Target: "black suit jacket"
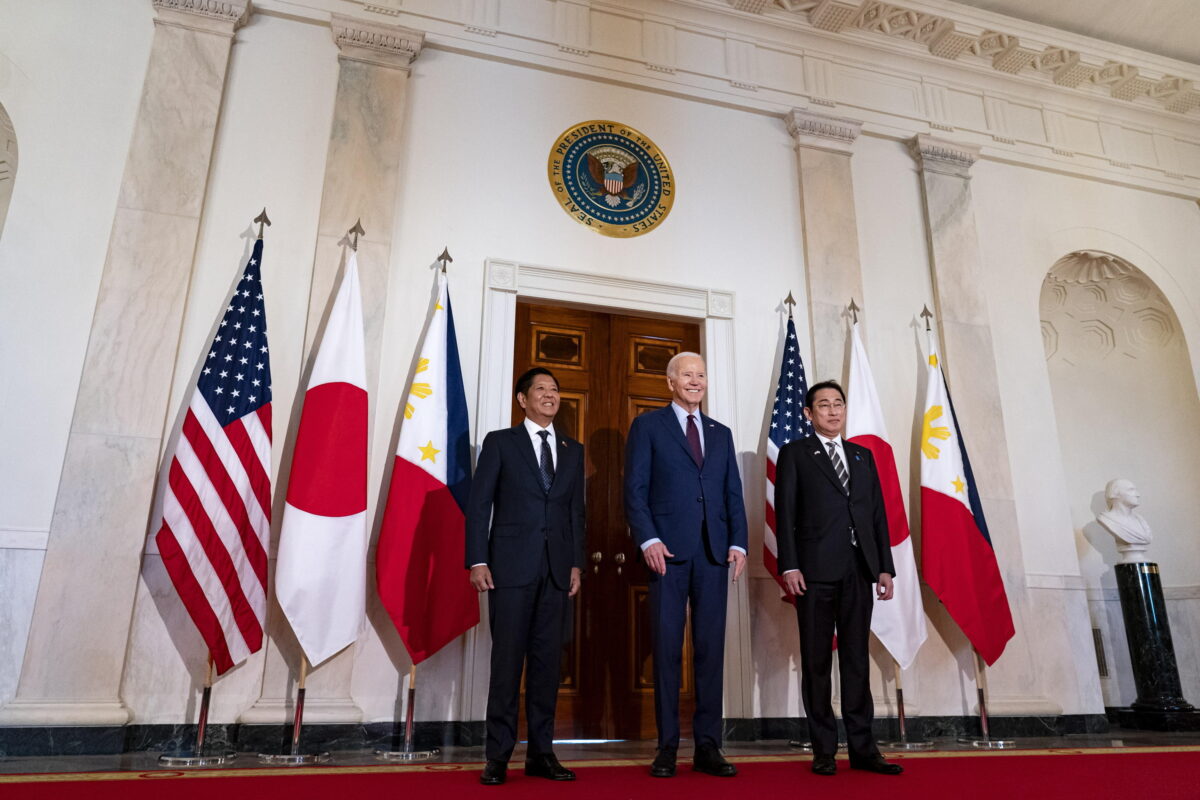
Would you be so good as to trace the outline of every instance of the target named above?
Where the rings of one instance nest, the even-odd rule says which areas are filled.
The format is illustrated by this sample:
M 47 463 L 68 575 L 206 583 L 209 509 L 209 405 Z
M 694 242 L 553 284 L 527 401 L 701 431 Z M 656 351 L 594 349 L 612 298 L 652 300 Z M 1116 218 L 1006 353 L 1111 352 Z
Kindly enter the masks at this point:
M 539 575 L 543 549 L 547 549 L 552 580 L 561 589 L 569 588 L 570 568 L 584 566 L 585 498 L 583 444 L 564 435 L 555 427 L 557 459 L 554 481 L 548 493 L 543 490 L 538 465 L 529 435 L 523 423 L 508 429 L 493 431 L 484 440 L 472 482 L 466 517 L 466 567 L 485 562 L 489 566 L 495 587 L 523 586 L 534 582 Z
M 846 573 L 853 550 L 848 544 L 850 526 L 854 527 L 861 551 L 873 577 L 882 573 L 895 574 L 881 486 L 871 452 L 865 447 L 843 440 L 850 481 L 850 492 L 846 493 L 820 440 L 815 435 L 786 444 L 780 451 L 776 467 L 775 503 L 779 573 L 799 568 L 806 581 L 837 581 Z

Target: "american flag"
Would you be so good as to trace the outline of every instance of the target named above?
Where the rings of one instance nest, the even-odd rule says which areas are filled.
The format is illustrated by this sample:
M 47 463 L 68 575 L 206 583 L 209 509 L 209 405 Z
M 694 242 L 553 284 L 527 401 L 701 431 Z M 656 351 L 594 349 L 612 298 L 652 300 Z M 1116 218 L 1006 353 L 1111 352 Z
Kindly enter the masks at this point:
M 812 425 L 803 415 L 804 399 L 808 388 L 793 318 L 788 317 L 786 335 L 767 441 L 766 522 L 763 557 L 766 568 L 783 589 L 782 579 L 777 573 L 777 548 L 774 494 L 776 464 L 780 448 L 794 440 L 813 435 Z M 789 602 L 795 602 L 785 591 L 784 598 Z
M 156 541 L 166 569 L 182 601 L 208 647 L 219 675 L 261 648 L 266 607 L 267 553 L 271 506 L 271 384 L 261 272 L 263 241 L 258 239 L 211 344 L 190 401 L 170 467 L 163 504 L 163 520 Z

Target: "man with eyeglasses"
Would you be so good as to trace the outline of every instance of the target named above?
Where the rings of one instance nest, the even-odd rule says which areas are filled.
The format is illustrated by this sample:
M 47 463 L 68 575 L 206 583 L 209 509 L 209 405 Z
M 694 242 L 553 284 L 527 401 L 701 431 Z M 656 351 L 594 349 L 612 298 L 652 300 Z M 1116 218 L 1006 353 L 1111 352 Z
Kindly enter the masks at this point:
M 832 646 L 836 630 L 843 716 L 851 768 L 889 775 L 900 774 L 902 768 L 883 759 L 872 733 L 873 705 L 869 682 L 868 644 L 873 603 L 872 584 L 880 600 L 892 599 L 894 570 L 880 480 L 869 449 L 844 440 L 845 396 L 841 386 L 832 380 L 814 384 L 806 393 L 804 414 L 812 423 L 816 434 L 784 445 L 778 456 L 774 497 L 777 526 L 778 568 L 788 592 L 795 596 L 800 635 L 802 691 L 813 749 L 812 772 L 827 776 L 836 774 L 837 729 L 832 706 Z

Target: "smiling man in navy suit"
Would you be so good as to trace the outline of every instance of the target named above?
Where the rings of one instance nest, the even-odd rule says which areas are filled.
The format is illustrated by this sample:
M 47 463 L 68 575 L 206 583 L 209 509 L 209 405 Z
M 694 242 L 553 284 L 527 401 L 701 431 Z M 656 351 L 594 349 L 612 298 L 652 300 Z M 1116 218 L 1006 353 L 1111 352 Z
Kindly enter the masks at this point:
M 583 444 L 562 434 L 552 423 L 560 405 L 558 382 L 549 370 L 534 367 L 516 381 L 515 396 L 527 417 L 514 427 L 489 433 L 484 441 L 472 483 L 466 518 L 466 564 L 470 569 L 470 582 L 480 592 L 489 592 L 489 619 L 492 636 L 491 673 L 486 716 L 486 764 L 480 779 L 485 786 L 505 783 L 508 763 L 517 740 L 518 708 L 522 670 L 527 666 L 525 686 L 528 741 L 525 774 L 555 780 L 575 780 L 575 774 L 557 761 L 552 746 L 567 598 L 579 592 L 585 529 Z
M 689 602 L 691 606 L 695 697 L 693 732 L 695 743 L 694 770 L 724 777 L 736 776 L 736 768 L 722 756 L 723 668 L 726 610 L 730 564 L 736 581 L 744 569 L 747 544 L 747 524 L 733 438 L 730 429 L 699 412 L 708 385 L 705 364 L 699 354 L 684 352 L 672 357 L 665 372 L 674 400 L 665 408 L 638 416 L 633 422 L 627 440 L 624 497 L 628 524 L 650 570 L 649 601 L 652 633 L 658 751 L 650 772 L 655 777 L 673 777 L 680 736 L 679 701 L 683 641 Z
M 836 625 L 842 708 L 851 768 L 891 775 L 902 773 L 902 766 L 884 761 L 872 733 L 873 705 L 869 681 L 869 633 L 873 607 L 872 584 L 879 600 L 892 600 L 894 569 L 880 481 L 870 449 L 843 439 L 846 406 L 843 388 L 832 380 L 810 386 L 806 396 L 804 414 L 812 423 L 816 434 L 784 445 L 778 457 L 774 496 L 778 535 L 778 568 L 788 592 L 795 597 L 801 648 L 802 693 L 813 749 L 812 772 L 826 776 L 836 775 L 837 729 L 831 701 L 832 644 Z

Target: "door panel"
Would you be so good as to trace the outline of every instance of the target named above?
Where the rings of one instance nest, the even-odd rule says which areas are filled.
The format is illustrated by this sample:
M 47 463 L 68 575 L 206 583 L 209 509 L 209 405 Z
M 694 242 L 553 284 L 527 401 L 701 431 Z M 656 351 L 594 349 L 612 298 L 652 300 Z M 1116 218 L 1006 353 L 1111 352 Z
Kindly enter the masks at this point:
M 678 351 L 698 351 L 700 330 L 696 323 L 651 319 L 518 302 L 514 356 L 514 377 L 534 366 L 545 366 L 557 376 L 563 401 L 555 425 L 586 445 L 587 559 L 580 602 L 574 604 L 574 635 L 565 648 L 555 736 L 562 738 L 654 738 L 653 679 L 646 570 L 625 523 L 622 490 L 625 437 L 634 416 L 660 408 L 671 399 L 665 381 L 665 365 Z M 694 698 L 692 694 L 690 624 L 685 646 L 681 720 L 685 736 L 689 735 Z M 514 401 L 513 424 L 523 419 L 523 412 Z

